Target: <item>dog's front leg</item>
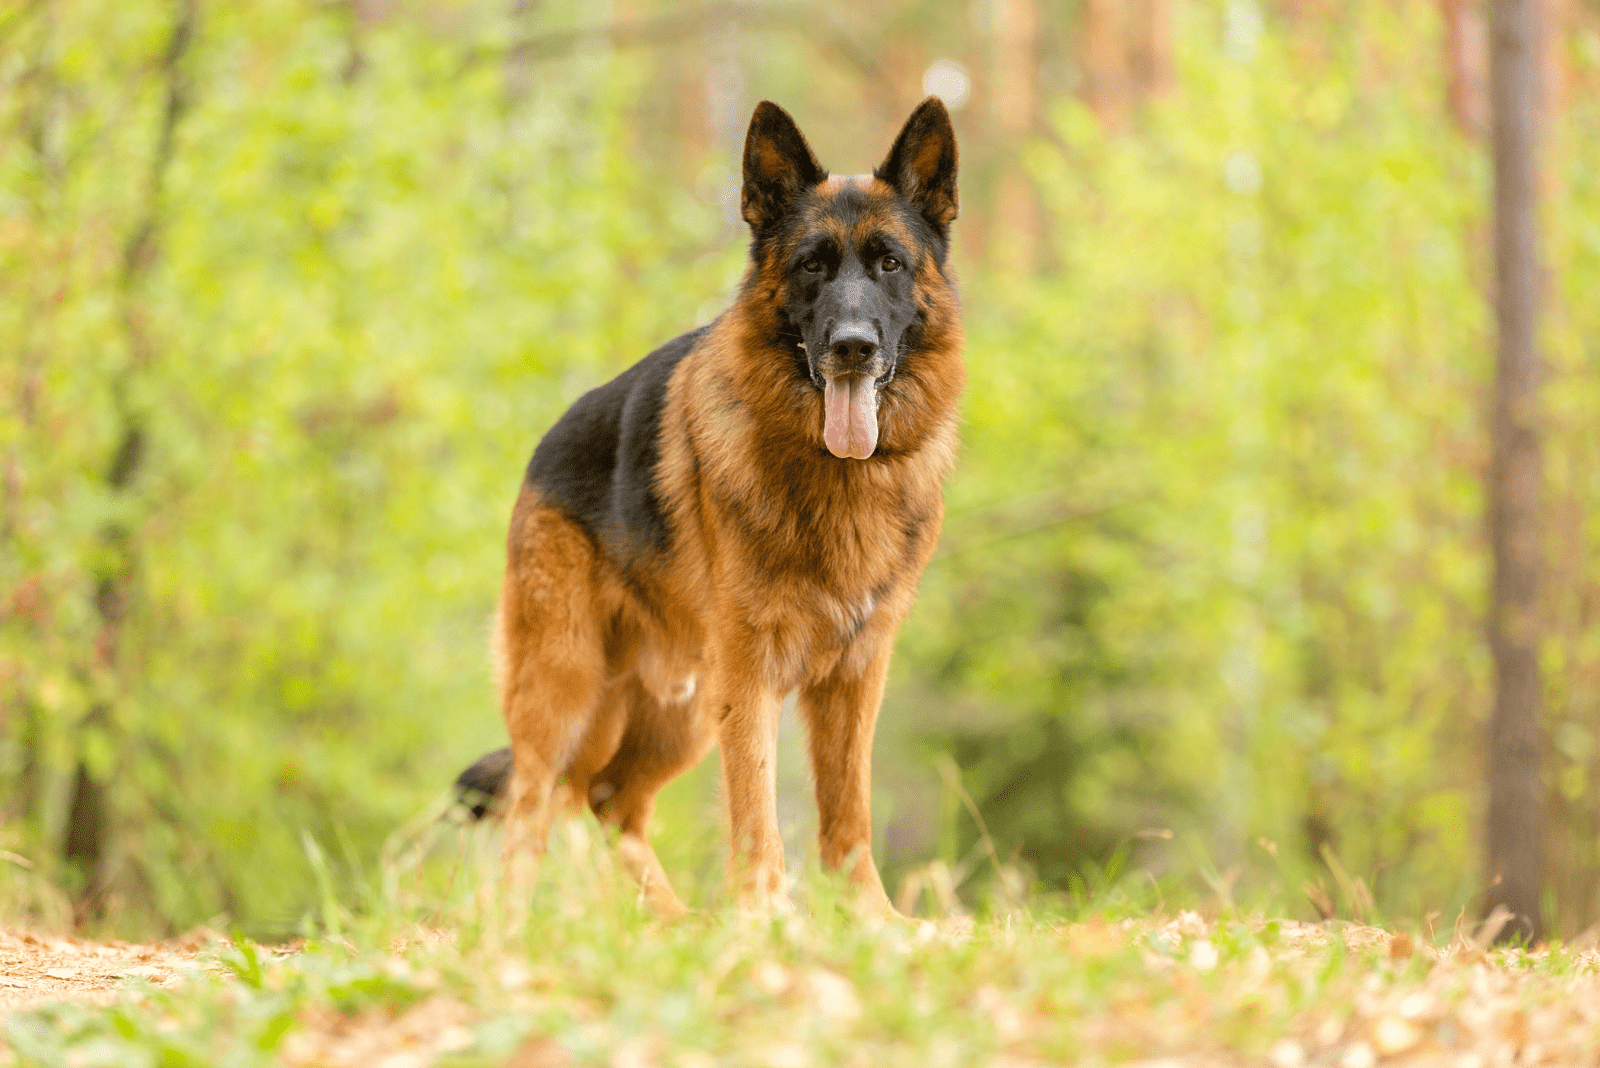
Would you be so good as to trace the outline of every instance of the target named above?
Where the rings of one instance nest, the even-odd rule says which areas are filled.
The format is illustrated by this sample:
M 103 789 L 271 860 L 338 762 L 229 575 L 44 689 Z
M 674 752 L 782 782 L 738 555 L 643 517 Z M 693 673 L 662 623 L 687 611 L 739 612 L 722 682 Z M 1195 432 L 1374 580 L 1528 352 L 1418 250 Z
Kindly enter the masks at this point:
M 781 695 L 759 675 L 752 658 L 733 646 L 720 649 L 708 694 L 708 708 L 717 718 L 721 760 L 731 827 L 730 886 L 740 909 L 763 914 L 785 906 L 783 849 L 778 827 L 776 805 L 776 741 L 781 709 Z
M 880 647 L 861 658 L 846 656 L 830 675 L 801 687 L 798 707 L 807 730 L 819 818 L 819 846 L 823 866 L 834 871 L 844 867 L 865 908 L 887 912 L 892 911 L 872 856 L 871 787 L 871 759 L 875 724 L 883 695 L 893 636 L 892 627 L 887 634 L 863 634 L 861 641 L 877 640 Z

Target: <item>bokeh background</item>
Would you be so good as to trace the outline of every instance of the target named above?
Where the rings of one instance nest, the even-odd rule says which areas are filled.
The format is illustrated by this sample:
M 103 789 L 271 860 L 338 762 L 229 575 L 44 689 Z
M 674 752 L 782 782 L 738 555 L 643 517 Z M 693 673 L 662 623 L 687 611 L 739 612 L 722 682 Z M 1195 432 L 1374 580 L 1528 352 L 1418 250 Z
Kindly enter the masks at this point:
M 1002 863 L 1041 890 L 1083 895 L 1116 883 L 1274 902 L 1277 909 L 1446 917 L 1481 900 L 1484 740 L 1490 697 L 1484 497 L 1492 342 L 1484 11 L 1475 0 L 993 0 L 664 4 L 648 0 L 25 0 L 0 12 L 0 920 L 151 934 L 233 919 L 263 935 L 296 929 L 329 877 L 348 895 L 375 884 L 383 841 L 430 804 L 462 765 L 504 740 L 484 652 L 510 508 L 530 448 L 567 403 L 726 304 L 743 268 L 737 161 L 751 107 L 766 96 L 788 107 L 832 171 L 868 171 L 924 92 L 947 99 L 962 143 L 962 211 L 954 240 L 970 339 L 963 453 L 941 546 L 901 640 L 876 750 L 879 851 L 892 891 L 907 876 L 979 896 L 994 869 L 962 792 L 980 812 Z M 1550 914 L 1570 934 L 1600 917 L 1600 579 L 1592 551 L 1600 509 L 1600 112 L 1600 8 L 1551 0 L 1547 108 L 1547 700 Z M 669 866 L 702 904 L 720 894 L 716 758 L 670 789 L 657 830 Z M 797 866 L 806 862 L 807 789 L 792 724 L 786 726 L 782 804 Z

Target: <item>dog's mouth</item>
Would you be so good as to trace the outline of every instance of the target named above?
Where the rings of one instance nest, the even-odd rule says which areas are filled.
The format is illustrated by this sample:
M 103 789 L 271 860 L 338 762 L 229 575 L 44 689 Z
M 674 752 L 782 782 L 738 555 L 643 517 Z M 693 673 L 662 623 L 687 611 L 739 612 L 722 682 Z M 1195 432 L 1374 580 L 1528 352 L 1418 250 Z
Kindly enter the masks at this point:
M 879 328 L 870 324 L 848 324 L 842 329 L 834 329 L 811 344 L 801 340 L 798 347 L 806 352 L 810 380 L 823 394 L 823 442 L 828 451 L 836 458 L 866 460 L 875 454 L 880 436 L 879 407 L 882 389 L 895 377 L 895 362 L 879 342 Z
M 875 452 L 878 438 L 878 381 L 872 374 L 839 374 L 826 377 L 824 388 L 824 444 L 833 455 L 840 458 L 868 459 Z

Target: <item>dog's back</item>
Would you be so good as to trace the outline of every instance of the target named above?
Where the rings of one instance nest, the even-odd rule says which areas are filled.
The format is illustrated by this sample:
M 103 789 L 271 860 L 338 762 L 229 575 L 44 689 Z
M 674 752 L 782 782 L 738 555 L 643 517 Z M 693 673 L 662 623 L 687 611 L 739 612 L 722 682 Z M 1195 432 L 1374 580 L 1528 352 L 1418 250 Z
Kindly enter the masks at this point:
M 648 550 L 659 552 L 668 549 L 669 527 L 655 483 L 660 458 L 659 434 L 668 385 L 675 370 L 707 330 L 702 328 L 685 334 L 659 348 L 612 381 L 583 395 L 556 423 L 538 445 L 527 468 L 525 483 L 537 488 L 543 500 L 566 511 L 605 542 L 609 554 L 624 559 Z

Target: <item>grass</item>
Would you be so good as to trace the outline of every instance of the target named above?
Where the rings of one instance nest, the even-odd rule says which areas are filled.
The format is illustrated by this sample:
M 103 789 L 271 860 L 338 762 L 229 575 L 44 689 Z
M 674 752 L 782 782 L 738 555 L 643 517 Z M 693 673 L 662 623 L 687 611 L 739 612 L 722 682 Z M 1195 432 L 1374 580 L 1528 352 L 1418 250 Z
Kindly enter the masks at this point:
M 401 891 L 402 878 L 357 913 L 328 898 L 319 937 L 269 950 L 241 937 L 216 942 L 176 989 L 127 984 L 112 1005 L 57 1005 L 16 1014 L 4 1021 L 5 1063 L 52 1065 L 423 1065 L 614 1066 L 1006 1066 L 1135 1062 L 1299 1065 L 1592 1063 L 1600 1049 L 1600 957 L 1569 948 L 1489 950 L 1465 930 L 1438 939 L 1335 921 L 1310 925 L 1230 910 L 1214 916 L 1149 913 L 1110 892 L 1075 909 L 1044 899 L 931 923 L 861 921 L 826 879 L 806 879 L 796 913 L 761 922 L 718 911 L 664 926 L 649 917 L 603 847 L 580 826 L 558 839 L 533 888 L 507 892 L 486 850 L 444 885 Z

